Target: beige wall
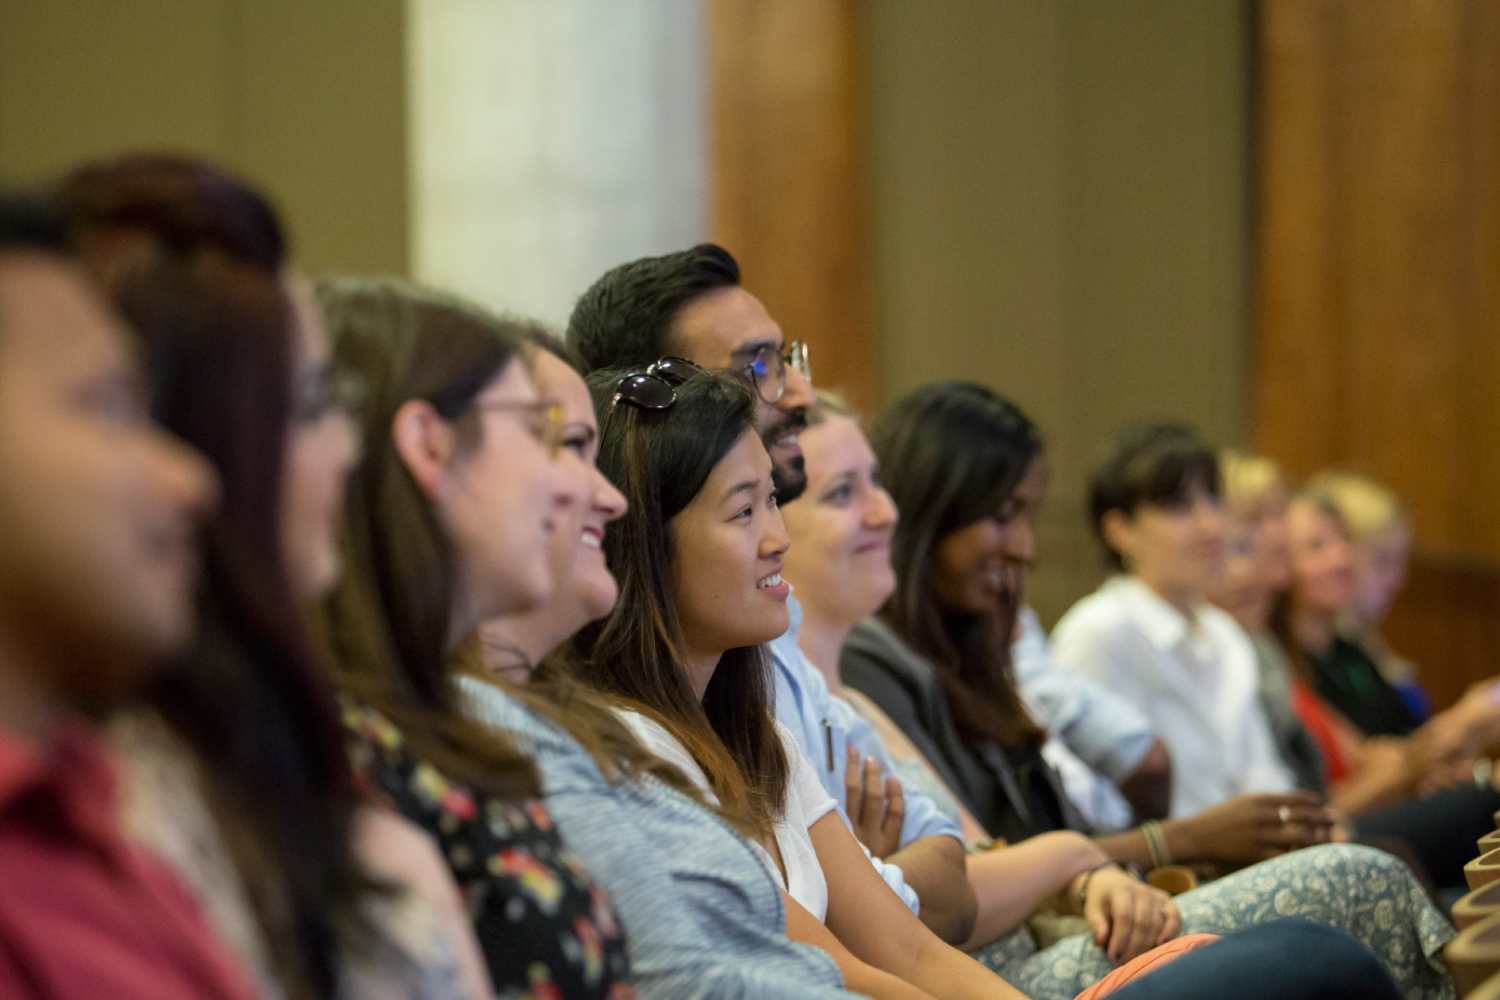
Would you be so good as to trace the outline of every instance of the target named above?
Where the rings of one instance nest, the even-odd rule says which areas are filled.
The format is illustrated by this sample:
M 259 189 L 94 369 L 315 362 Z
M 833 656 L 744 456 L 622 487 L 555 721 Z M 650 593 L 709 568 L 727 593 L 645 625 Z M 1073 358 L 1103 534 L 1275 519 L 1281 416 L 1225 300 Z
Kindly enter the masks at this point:
M 409 268 L 403 2 L 396 0 L 49 0 L 0 4 L 0 182 L 39 181 L 84 158 L 135 148 L 172 148 L 209 156 L 242 171 L 270 193 L 293 225 L 299 260 L 310 270 L 345 269 L 404 272 Z
M 1189 3 L 1166 0 L 1013 0 L 949 0 L 934 4 L 867 0 L 876 323 L 887 399 L 933 379 L 961 377 L 983 380 L 1016 400 L 1036 418 L 1048 436 L 1054 483 L 1044 518 L 1032 599 L 1048 622 L 1098 579 L 1100 564 L 1083 519 L 1083 484 L 1092 456 L 1115 429 L 1132 418 L 1168 415 L 1190 420 L 1220 443 L 1244 439 L 1247 318 L 1247 13 L 1241 0 Z

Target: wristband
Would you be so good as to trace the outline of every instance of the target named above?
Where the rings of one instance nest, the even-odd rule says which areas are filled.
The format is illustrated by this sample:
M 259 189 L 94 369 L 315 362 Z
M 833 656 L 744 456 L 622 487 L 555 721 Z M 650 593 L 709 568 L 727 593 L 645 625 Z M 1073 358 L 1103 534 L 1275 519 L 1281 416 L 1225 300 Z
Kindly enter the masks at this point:
M 1172 865 L 1172 857 L 1166 843 L 1166 839 L 1160 823 L 1155 820 L 1149 820 L 1140 827 L 1141 831 L 1145 839 L 1152 862 L 1153 867 L 1158 868 L 1166 867 Z
M 1076 894 L 1076 908 L 1080 914 L 1084 911 L 1087 896 L 1088 888 L 1093 877 L 1101 869 L 1114 866 L 1115 862 L 1111 860 L 1100 863 L 1084 873 L 1082 881 Z

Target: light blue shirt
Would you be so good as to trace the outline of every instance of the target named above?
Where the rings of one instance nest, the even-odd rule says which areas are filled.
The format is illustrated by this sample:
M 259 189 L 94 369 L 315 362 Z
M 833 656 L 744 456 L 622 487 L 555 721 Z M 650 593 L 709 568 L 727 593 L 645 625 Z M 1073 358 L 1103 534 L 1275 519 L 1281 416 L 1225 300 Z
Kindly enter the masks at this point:
M 1156 736 L 1152 723 L 1131 701 L 1086 675 L 1060 668 L 1056 663 L 1045 632 L 1032 608 L 1024 607 L 1020 616 L 1021 634 L 1012 647 L 1013 671 L 1024 702 L 1050 732 L 1087 766 L 1117 784 L 1131 775 L 1142 761 Z M 1069 797 L 1075 800 L 1092 797 L 1094 791 L 1068 787 Z
M 798 600 L 790 598 L 791 628 L 769 646 L 773 664 L 776 718 L 793 733 L 823 786 L 836 803 L 841 817 L 848 825 L 844 783 L 847 748 L 852 745 L 863 756 L 878 759 L 885 774 L 900 775 L 874 728 L 845 701 L 832 695 L 819 671 L 808 661 L 798 645 L 797 636 L 803 614 Z M 950 836 L 962 843 L 962 830 L 922 791 L 904 780 L 902 784 L 905 809 L 900 839 L 902 847 L 928 836 Z M 915 914 L 920 910 L 915 892 L 907 885 L 899 867 L 876 860 L 876 866 L 885 880 Z

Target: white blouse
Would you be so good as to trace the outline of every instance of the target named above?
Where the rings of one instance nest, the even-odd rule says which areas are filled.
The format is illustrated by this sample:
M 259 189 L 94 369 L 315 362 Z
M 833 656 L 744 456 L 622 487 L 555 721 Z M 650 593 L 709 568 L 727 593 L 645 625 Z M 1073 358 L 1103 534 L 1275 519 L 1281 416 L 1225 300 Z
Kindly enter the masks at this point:
M 788 894 L 820 921 L 825 920 L 828 902 L 827 883 L 809 833 L 811 826 L 836 808 L 835 802 L 827 793 L 789 730 L 777 721 L 776 727 L 783 744 L 789 767 L 787 798 L 781 819 L 774 825 L 774 834 L 786 873 L 785 881 L 770 854 L 761 844 L 754 844 L 763 862 Z M 682 745 L 656 721 L 628 709 L 615 709 L 622 720 L 653 755 L 675 766 L 700 789 L 706 800 L 717 803 L 705 774 Z

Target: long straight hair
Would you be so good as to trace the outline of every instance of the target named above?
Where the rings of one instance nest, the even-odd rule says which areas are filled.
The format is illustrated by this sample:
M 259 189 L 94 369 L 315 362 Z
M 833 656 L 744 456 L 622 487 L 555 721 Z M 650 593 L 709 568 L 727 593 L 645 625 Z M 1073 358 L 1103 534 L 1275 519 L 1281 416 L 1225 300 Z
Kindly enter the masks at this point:
M 1043 450 L 1038 428 L 1016 406 L 984 386 L 965 382 L 942 382 L 922 387 L 893 404 L 878 420 L 871 433 L 871 446 L 879 461 L 883 481 L 901 515 L 891 544 L 897 587 L 878 615 L 904 640 L 934 665 L 958 725 L 967 732 L 1012 747 L 1040 744 L 1045 736 L 1021 702 L 1012 672 L 1010 642 L 1021 601 L 1020 586 L 1008 589 L 1006 598 L 987 614 L 962 613 L 943 607 L 934 583 L 934 554 L 943 537 L 998 512 Z
M 605 370 L 588 379 L 600 415 L 599 469 L 625 495 L 629 509 L 607 532 L 604 555 L 619 581 L 619 597 L 612 615 L 579 631 L 565 654 L 584 680 L 661 723 L 685 747 L 707 777 L 725 819 L 747 835 L 764 839 L 784 808 L 789 765 L 774 724 L 769 659 L 763 646 L 735 648 L 724 653 L 700 702 L 687 677 L 674 583 L 690 575 L 693 567 L 676 566 L 672 519 L 693 500 L 714 468 L 745 434 L 753 431 L 754 401 L 747 387 L 733 379 L 715 374 L 696 375 L 676 388 L 676 403 L 663 412 L 610 402 L 622 372 Z
M 505 799 L 533 798 L 541 792 L 535 768 L 500 732 L 468 720 L 458 707 L 449 637 L 458 579 L 457 556 L 436 511 L 397 453 L 391 431 L 396 411 L 408 400 L 427 400 L 443 418 L 455 424 L 461 449 L 477 447 L 482 431 L 474 404 L 482 389 L 511 365 L 522 363 L 519 326 L 458 300 L 398 281 L 345 278 L 322 282 L 316 287 L 334 343 L 336 363 L 366 380 L 368 396 L 364 413 L 364 452 L 346 494 L 341 533 L 345 569 L 340 583 L 325 602 L 321 621 L 335 660 L 340 686 L 388 716 L 401 729 L 415 752 L 454 778 L 481 792 Z
M 289 583 L 281 541 L 281 490 L 291 407 L 293 332 L 291 307 L 280 280 L 286 241 L 271 205 L 243 182 L 207 164 L 176 157 L 139 155 L 88 165 L 67 177 L 55 199 L 70 220 L 86 263 L 97 273 L 143 342 L 153 413 L 160 423 L 211 460 L 223 486 L 220 509 L 207 525 L 196 642 L 151 684 L 146 698 L 195 753 L 209 776 L 208 799 L 243 877 L 283 986 L 292 994 L 326 995 L 335 988 L 337 932 L 364 928 L 357 904 L 373 888 L 349 847 L 351 818 L 358 803 L 333 699 Z

